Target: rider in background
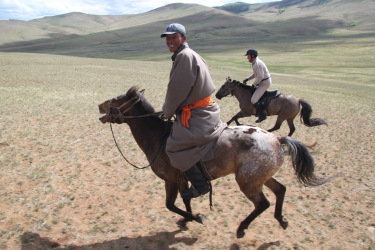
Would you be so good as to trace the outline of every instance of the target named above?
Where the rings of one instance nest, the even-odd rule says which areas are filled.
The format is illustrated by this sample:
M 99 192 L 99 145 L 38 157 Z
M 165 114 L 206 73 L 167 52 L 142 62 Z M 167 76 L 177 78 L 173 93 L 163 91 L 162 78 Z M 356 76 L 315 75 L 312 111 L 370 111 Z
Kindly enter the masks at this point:
M 243 83 L 246 84 L 248 80 L 255 79 L 253 85 L 257 87 L 257 88 L 252 97 L 251 100 L 252 103 L 256 109 L 257 117 L 258 115 L 258 120 L 256 120 L 256 123 L 260 123 L 262 121 L 266 119 L 266 115 L 264 113 L 264 104 L 258 101 L 261 97 L 267 90 L 272 84 L 271 77 L 267 67 L 263 61 L 258 58 L 258 54 L 257 50 L 253 49 L 249 49 L 244 56 L 247 56 L 248 61 L 252 64 L 253 74 L 248 77 L 244 79 Z

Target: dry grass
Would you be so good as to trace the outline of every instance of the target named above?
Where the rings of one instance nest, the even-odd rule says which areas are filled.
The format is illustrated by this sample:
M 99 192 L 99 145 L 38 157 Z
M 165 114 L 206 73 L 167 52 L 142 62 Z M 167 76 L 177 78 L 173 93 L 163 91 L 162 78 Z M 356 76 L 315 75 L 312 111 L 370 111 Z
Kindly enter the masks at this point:
M 174 223 L 180 218 L 166 209 L 164 205 L 164 183 L 149 170 L 135 170 L 123 161 L 115 147 L 108 127 L 99 123 L 97 105 L 107 99 L 126 92 L 133 84 L 146 89 L 146 98 L 160 111 L 165 92 L 170 62 L 151 62 L 104 60 L 33 54 L 0 54 L 0 103 L 2 108 L 0 126 L 0 249 L 52 249 L 56 241 L 63 247 L 75 249 L 321 249 L 373 249 L 375 240 L 375 224 L 373 215 L 375 206 L 374 193 L 374 90 L 372 86 L 360 86 L 362 92 L 368 93 L 368 97 L 358 100 L 355 83 L 339 84 L 335 81 L 314 80 L 309 78 L 275 75 L 273 79 L 279 89 L 310 101 L 314 111 L 314 116 L 326 119 L 329 126 L 307 128 L 296 121 L 296 138 L 307 143 L 318 142 L 311 152 L 316 162 L 317 174 L 325 176 L 340 172 L 343 176 L 321 187 L 307 188 L 298 184 L 288 160 L 275 177 L 288 187 L 283 212 L 291 224 L 284 232 L 273 218 L 274 196 L 266 190 L 272 206 L 253 222 L 243 239 L 236 239 L 235 231 L 239 223 L 252 210 L 252 205 L 239 190 L 232 176 L 214 181 L 214 211 L 209 210 L 207 196 L 193 201 L 193 210 L 206 215 L 205 225 L 190 223 L 187 230 L 182 230 Z M 137 165 L 147 165 L 146 159 L 132 139 L 127 126 L 115 126 L 115 131 L 126 155 Z M 228 75 L 239 77 L 247 75 L 247 68 L 237 69 L 214 66 L 211 70 L 218 87 Z M 230 97 L 219 102 L 222 109 L 222 118 L 225 122 L 238 111 L 237 102 Z M 267 129 L 273 125 L 275 118 L 269 118 L 260 126 Z M 284 124 L 277 134 L 284 135 L 289 131 Z M 254 118 L 245 118 L 242 122 L 253 123 Z M 178 199 L 178 206 L 183 207 L 182 202 Z

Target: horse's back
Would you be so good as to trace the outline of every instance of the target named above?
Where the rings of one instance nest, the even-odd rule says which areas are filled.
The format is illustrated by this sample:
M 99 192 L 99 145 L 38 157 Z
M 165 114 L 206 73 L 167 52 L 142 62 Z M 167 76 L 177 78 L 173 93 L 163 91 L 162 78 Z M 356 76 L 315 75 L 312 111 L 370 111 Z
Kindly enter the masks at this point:
M 272 99 L 268 107 L 268 112 L 272 115 L 280 115 L 285 116 L 285 119 L 293 118 L 299 113 L 300 109 L 299 99 L 294 96 L 290 94 L 286 94 L 282 93 L 276 98 Z
M 214 147 L 214 160 L 207 162 L 208 170 L 211 176 L 216 178 L 233 173 L 244 176 L 260 176 L 264 174 L 266 176 L 271 176 L 275 173 L 282 163 L 283 159 L 283 152 L 277 136 L 258 127 L 252 126 L 229 126 L 222 133 Z

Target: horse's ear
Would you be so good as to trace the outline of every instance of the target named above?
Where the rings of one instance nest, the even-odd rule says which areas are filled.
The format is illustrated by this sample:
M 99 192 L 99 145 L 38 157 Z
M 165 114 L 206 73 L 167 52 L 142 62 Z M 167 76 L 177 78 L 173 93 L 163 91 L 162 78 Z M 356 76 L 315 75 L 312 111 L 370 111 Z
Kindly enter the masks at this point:
M 143 94 L 144 94 L 145 90 L 146 89 L 143 89 L 139 92 Z
M 228 76 L 227 81 L 231 82 L 232 80 L 230 76 Z

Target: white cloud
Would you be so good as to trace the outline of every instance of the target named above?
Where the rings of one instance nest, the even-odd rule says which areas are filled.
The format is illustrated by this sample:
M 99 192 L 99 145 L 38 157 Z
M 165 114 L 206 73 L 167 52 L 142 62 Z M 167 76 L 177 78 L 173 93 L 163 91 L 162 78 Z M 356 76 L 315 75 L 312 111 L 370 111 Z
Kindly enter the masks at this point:
M 0 20 L 16 19 L 21 20 L 27 20 L 73 12 L 81 12 L 89 14 L 102 15 L 134 14 L 145 12 L 174 2 L 191 3 L 195 3 L 202 4 L 200 0 L 126 0 L 128 1 L 120 0 L 43 0 L 0 0 Z M 221 6 L 233 2 L 237 2 L 241 0 L 205 0 L 203 4 L 212 7 L 215 6 Z M 241 2 L 251 3 L 268 2 L 279 1 L 277 0 L 248 0 Z

